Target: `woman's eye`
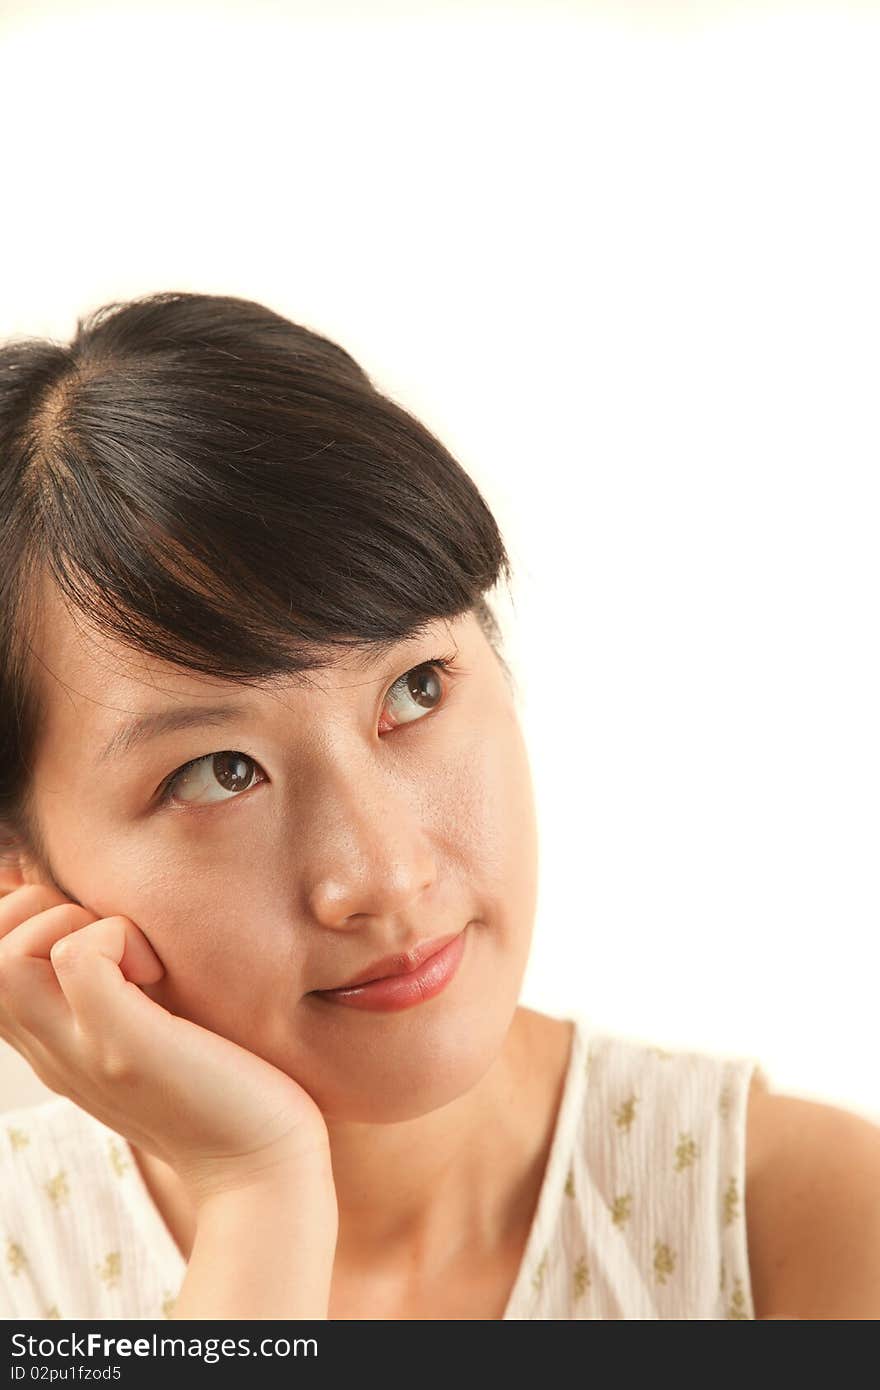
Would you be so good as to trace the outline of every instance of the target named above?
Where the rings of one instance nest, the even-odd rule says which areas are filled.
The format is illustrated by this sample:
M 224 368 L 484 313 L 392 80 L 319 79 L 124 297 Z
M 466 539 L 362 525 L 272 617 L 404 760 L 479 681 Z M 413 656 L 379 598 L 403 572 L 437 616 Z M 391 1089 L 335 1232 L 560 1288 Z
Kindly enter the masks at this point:
M 407 672 L 391 687 L 388 698 L 402 714 L 395 714 L 395 724 L 411 722 L 429 712 L 443 700 L 444 687 L 435 667 L 444 670 L 449 669 L 450 660 L 438 659 L 423 663 Z
M 227 750 L 192 760 L 176 772 L 166 785 L 161 797 L 162 802 L 174 801 L 189 804 L 200 800 L 209 792 L 220 792 L 219 796 L 208 796 L 208 805 L 227 799 L 257 784 L 251 779 L 257 766 L 253 759 L 243 753 Z
M 233 750 L 225 750 L 192 760 L 171 776 L 160 795 L 160 802 L 215 804 L 249 790 L 266 778 L 253 779 L 259 764 L 246 754 Z M 383 722 L 383 730 L 420 719 L 442 702 L 445 687 L 436 670 L 450 670 L 453 664 L 452 658 L 438 658 L 413 668 L 400 677 L 389 690 L 385 703 L 393 705 L 393 721 L 390 725 Z

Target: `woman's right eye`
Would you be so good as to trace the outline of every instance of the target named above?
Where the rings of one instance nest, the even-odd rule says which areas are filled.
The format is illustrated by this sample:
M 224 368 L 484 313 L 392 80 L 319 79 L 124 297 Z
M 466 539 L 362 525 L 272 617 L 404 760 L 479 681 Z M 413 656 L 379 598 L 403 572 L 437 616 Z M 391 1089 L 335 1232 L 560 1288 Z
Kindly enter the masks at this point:
M 249 789 L 258 783 L 252 780 L 252 769 L 259 767 L 254 760 L 241 752 L 225 750 L 195 759 L 184 765 L 167 781 L 160 796 L 160 802 L 164 804 L 173 801 L 188 804 L 191 798 L 186 793 L 193 793 L 192 800 L 197 800 L 209 790 L 220 791 L 221 795 L 211 798 L 207 804 L 216 804 Z

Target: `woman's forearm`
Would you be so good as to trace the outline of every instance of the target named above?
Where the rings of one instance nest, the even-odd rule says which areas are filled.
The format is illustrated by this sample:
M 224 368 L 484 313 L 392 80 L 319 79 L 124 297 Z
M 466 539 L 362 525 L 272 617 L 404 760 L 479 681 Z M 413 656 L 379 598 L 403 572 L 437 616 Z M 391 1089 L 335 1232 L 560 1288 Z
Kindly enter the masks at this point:
M 174 1319 L 327 1319 L 338 1224 L 335 1193 L 325 1176 L 304 1179 L 301 1173 L 291 1173 L 289 1178 L 275 1177 L 269 1182 L 209 1199 L 199 1210 L 194 1243 L 181 1289 L 170 1315 Z

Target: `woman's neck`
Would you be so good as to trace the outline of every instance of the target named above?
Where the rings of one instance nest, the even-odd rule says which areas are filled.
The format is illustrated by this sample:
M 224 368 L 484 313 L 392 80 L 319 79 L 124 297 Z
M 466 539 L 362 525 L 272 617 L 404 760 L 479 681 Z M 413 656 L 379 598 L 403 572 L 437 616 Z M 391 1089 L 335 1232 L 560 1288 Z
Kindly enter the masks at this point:
M 341 1280 L 361 1281 L 370 1274 L 389 1288 L 402 1280 L 422 1285 L 445 1279 L 458 1260 L 475 1265 L 505 1259 L 525 1243 L 543 1181 L 569 1062 L 573 1023 L 519 1007 L 500 1054 L 475 1086 L 458 1100 L 414 1121 L 396 1125 L 327 1125 L 340 1215 L 336 1265 Z M 188 1261 L 195 1234 L 195 1211 L 176 1173 L 166 1164 L 132 1145 L 132 1151 L 151 1197 L 184 1259 Z

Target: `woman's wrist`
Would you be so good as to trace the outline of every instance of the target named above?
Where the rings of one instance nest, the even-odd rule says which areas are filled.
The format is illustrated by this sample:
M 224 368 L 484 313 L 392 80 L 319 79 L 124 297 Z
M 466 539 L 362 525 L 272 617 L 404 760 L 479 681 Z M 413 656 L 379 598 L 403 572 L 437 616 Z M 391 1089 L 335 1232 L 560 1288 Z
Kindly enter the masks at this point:
M 202 1201 L 197 1213 L 196 1232 L 185 1278 L 171 1316 L 177 1319 L 326 1319 L 338 1229 L 338 1210 L 335 1191 L 322 1168 L 307 1170 L 301 1165 L 263 1180 L 212 1193 Z
M 334 1207 L 336 1199 L 329 1145 L 320 1143 L 295 1148 L 286 1142 L 278 1148 L 209 1164 L 201 1162 L 197 1171 L 176 1171 L 199 1218 L 202 1212 L 220 1202 L 233 1201 L 239 1193 L 245 1198 L 255 1197 L 258 1203 L 291 1191 L 303 1190 L 321 1202 Z

